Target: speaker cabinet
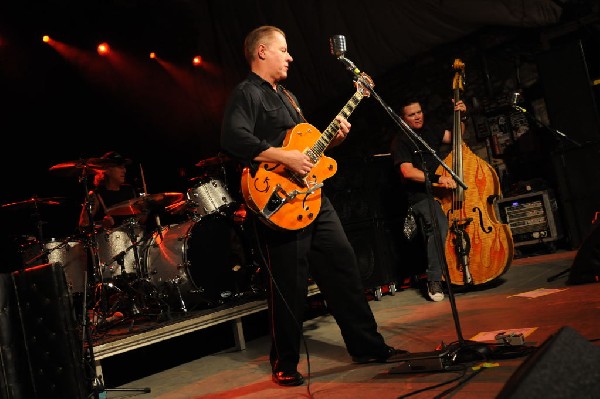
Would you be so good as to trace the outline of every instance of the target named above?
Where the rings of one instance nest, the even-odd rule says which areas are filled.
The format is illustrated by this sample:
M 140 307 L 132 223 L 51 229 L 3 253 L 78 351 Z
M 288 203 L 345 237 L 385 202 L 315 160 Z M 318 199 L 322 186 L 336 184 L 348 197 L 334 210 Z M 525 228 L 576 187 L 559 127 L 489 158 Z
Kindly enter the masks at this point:
M 596 141 L 600 139 L 600 118 L 592 85 L 584 47 L 582 42 L 578 41 L 560 45 L 538 55 L 538 68 L 544 91 L 551 127 L 558 130 L 583 145 L 591 141 Z M 564 145 L 571 144 L 565 140 Z M 556 140 L 561 140 L 558 136 Z
M 570 327 L 564 326 L 546 340 L 542 345 L 521 364 L 509 379 L 497 397 L 497 399 L 563 398 L 600 398 L 600 348 L 592 344 Z
M 596 282 L 600 282 L 600 214 L 594 224 L 593 229 L 581 245 L 573 261 L 567 283 L 572 285 Z
M 0 398 L 13 399 L 28 399 L 33 397 L 32 384 L 26 353 L 26 348 L 23 336 L 20 332 L 20 326 L 19 313 L 11 276 L 8 272 L 0 275 Z
M 583 240 L 590 232 L 590 222 L 594 216 L 595 212 L 600 211 L 600 185 L 595 182 L 600 181 L 600 169 L 597 162 L 600 157 L 600 142 L 590 143 L 580 147 L 558 151 L 553 154 L 553 161 L 557 178 L 559 199 L 565 232 L 568 236 L 572 249 L 580 246 Z
M 398 256 L 394 244 L 393 230 L 390 223 L 379 219 L 372 219 L 359 222 L 345 224 L 344 228 L 349 239 L 354 249 L 357 259 L 360 273 L 363 284 L 367 289 L 380 287 L 397 281 L 397 264 Z
M 68 289 L 64 272 L 60 264 L 44 264 L 20 271 L 12 272 L 13 287 L 18 308 L 19 323 L 13 323 L 13 333 L 22 337 L 26 348 L 24 358 L 27 362 L 28 376 L 21 379 L 18 383 L 30 385 L 32 392 L 27 398 L 87 398 L 89 394 L 87 387 L 92 387 L 85 371 L 87 362 L 84 360 L 82 336 L 76 322 L 71 296 Z

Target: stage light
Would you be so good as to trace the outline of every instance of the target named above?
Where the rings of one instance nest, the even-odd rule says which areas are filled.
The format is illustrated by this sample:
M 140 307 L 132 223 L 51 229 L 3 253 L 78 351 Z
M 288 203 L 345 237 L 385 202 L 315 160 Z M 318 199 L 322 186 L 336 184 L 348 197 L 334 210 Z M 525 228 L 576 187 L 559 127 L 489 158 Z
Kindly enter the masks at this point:
M 110 51 L 110 46 L 105 42 L 101 43 L 97 46 L 97 51 L 99 55 L 103 56 L 107 55 Z
M 151 59 L 155 59 L 156 57 L 156 53 L 154 52 L 150 52 L 149 57 Z
M 50 37 L 47 35 L 43 35 L 42 40 L 43 42 L 48 43 L 50 42 Z
M 201 65 L 203 61 L 201 56 L 195 56 L 192 61 L 193 65 L 196 67 L 200 66 Z

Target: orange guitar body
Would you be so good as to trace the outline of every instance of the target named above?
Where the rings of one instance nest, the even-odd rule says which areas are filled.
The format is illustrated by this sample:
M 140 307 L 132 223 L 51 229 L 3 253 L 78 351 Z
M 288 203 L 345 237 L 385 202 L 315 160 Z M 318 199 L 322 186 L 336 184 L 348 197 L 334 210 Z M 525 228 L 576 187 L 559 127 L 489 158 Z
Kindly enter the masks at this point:
M 258 214 L 263 222 L 273 227 L 290 230 L 296 230 L 306 227 L 316 219 L 321 207 L 321 189 L 326 179 L 334 175 L 337 170 L 337 162 L 323 154 L 335 137 L 340 127 L 336 117 L 322 133 L 309 123 L 300 123 L 288 131 L 281 148 L 285 150 L 297 150 L 307 155 L 311 160 L 314 166 L 306 176 L 300 176 L 291 171 L 281 164 L 274 162 L 261 162 L 256 171 L 252 171 L 247 167 L 242 170 L 241 189 L 245 201 L 249 209 Z M 373 86 L 371 79 L 363 73 L 355 83 L 357 90 L 337 115 L 347 120 L 363 97 L 368 97 L 371 92 L 367 89 Z
M 321 156 L 318 161 L 306 177 L 298 177 L 278 163 L 262 162 L 255 174 L 251 173 L 249 168 L 245 168 L 242 174 L 242 193 L 247 203 L 252 210 L 266 216 L 264 220 L 276 226 L 291 230 L 303 228 L 310 224 L 319 213 L 321 205 L 321 190 L 319 185 L 326 179 L 334 175 L 337 170 L 337 164 L 335 160 L 326 156 Z M 303 151 L 315 143 L 321 134 L 318 129 L 307 123 L 302 123 L 297 125 L 287 133 L 282 149 Z M 293 199 L 285 200 L 290 194 L 294 195 Z M 270 212 L 279 205 L 277 210 L 272 213 Z

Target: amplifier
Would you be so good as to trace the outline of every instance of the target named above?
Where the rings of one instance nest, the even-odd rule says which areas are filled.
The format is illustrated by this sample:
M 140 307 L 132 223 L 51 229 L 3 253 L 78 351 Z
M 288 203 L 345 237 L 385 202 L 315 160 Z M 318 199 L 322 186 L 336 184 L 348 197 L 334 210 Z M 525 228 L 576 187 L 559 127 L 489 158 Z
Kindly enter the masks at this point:
M 526 245 L 552 242 L 561 239 L 563 235 L 557 212 L 557 202 L 551 190 L 544 190 L 507 198 L 504 198 L 496 202 L 497 213 L 502 223 L 508 224 L 512 234 L 515 247 Z

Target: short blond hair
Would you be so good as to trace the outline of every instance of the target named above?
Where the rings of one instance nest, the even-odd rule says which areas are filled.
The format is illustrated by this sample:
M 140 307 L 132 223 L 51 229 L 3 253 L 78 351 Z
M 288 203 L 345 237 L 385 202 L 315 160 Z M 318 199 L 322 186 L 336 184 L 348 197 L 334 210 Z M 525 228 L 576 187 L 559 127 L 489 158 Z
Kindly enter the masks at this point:
M 267 25 L 256 28 L 248 33 L 245 39 L 244 44 L 244 54 L 247 61 L 250 65 L 256 56 L 256 50 L 259 45 L 275 33 L 280 33 L 285 39 L 285 33 L 281 29 L 274 26 Z

